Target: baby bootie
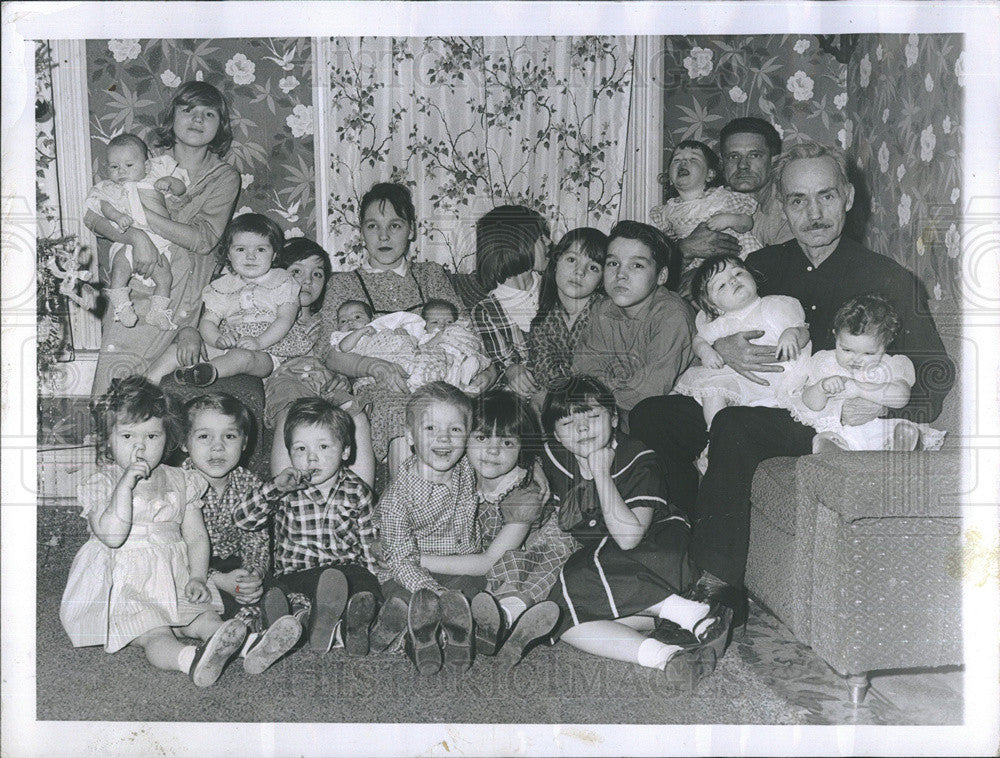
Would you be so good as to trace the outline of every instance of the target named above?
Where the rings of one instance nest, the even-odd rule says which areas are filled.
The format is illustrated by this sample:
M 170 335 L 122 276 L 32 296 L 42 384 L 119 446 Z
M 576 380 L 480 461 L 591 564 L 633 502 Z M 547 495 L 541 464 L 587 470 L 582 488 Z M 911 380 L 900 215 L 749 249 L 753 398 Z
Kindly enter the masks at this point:
M 138 319 L 131 300 L 129 290 L 124 287 L 120 288 L 108 288 L 106 292 L 110 304 L 113 308 L 113 318 L 127 328 L 135 327 Z
M 150 325 L 165 331 L 174 330 L 178 327 L 172 320 L 172 310 L 167 307 L 169 304 L 169 297 L 153 295 L 150 300 L 150 307 L 145 317 L 145 322 Z

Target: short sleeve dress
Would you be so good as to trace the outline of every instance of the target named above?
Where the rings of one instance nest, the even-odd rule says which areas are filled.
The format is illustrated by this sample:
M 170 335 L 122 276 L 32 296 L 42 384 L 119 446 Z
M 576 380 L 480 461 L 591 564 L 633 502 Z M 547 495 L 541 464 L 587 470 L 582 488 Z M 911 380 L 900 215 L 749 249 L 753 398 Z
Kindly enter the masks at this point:
M 138 483 L 133 493 L 133 522 L 129 536 L 119 548 L 110 548 L 93 535 L 78 552 L 72 564 L 60 607 L 60 619 L 74 647 L 102 645 L 107 652 L 115 652 L 153 628 L 185 626 L 206 611 L 223 611 L 223 605 L 217 590 L 210 583 L 211 601 L 204 603 L 191 603 L 185 599 L 184 591 L 189 578 L 187 547 L 180 531 L 187 507 L 198 508 L 208 484 L 198 472 L 162 465 L 154 469 L 149 478 Z M 79 486 L 78 495 L 84 517 L 108 504 L 120 476 L 117 466 L 102 466 Z
M 203 300 L 206 313 L 212 313 L 219 321 L 221 334 L 242 337 L 256 337 L 262 334 L 274 321 L 281 306 L 298 302 L 299 285 L 286 269 L 274 268 L 254 281 L 247 281 L 232 273 L 226 273 L 208 284 L 203 291 Z M 275 365 L 279 364 L 281 359 L 275 352 L 275 345 L 264 350 L 276 358 Z
M 800 353 L 799 358 L 784 362 L 785 371 L 766 375 L 770 386 L 762 386 L 750 381 L 728 366 L 718 369 L 702 366 L 689 367 L 679 378 L 674 388 L 674 394 L 688 395 L 699 401 L 707 397 L 723 396 L 729 405 L 769 407 L 788 407 L 788 391 L 801 384 L 805 362 L 811 353 L 811 345 L 807 345 Z M 711 344 L 722 337 L 748 330 L 763 330 L 765 335 L 753 341 L 758 344 L 774 345 L 786 328 L 806 325 L 803 308 L 796 299 L 788 296 L 771 295 L 760 298 L 746 308 L 726 313 L 711 321 L 701 311 L 696 315 L 695 324 L 698 335 Z
M 791 392 L 792 403 L 790 407 L 793 418 L 799 422 L 815 428 L 818 433 L 825 433 L 838 439 L 842 446 L 850 450 L 889 450 L 895 428 L 902 420 L 897 418 L 877 418 L 864 424 L 853 426 L 846 426 L 841 423 L 841 415 L 845 398 L 830 398 L 823 410 L 815 411 L 809 408 L 801 400 L 801 389 L 830 376 L 846 376 L 861 382 L 880 384 L 892 381 L 901 381 L 911 387 L 915 382 L 915 373 L 912 361 L 906 355 L 884 355 L 880 361 L 866 368 L 854 370 L 844 368 L 837 363 L 835 350 L 818 351 L 804 365 L 804 379 Z M 921 433 L 921 448 L 927 450 L 938 450 L 942 445 L 946 433 L 922 423 L 917 425 Z
M 617 433 L 610 473 L 620 495 L 628 508 L 648 507 L 653 509 L 652 522 L 638 545 L 628 550 L 622 549 L 610 534 L 605 523 L 594 479 L 584 477 L 574 456 L 555 441 L 544 444 L 543 466 L 557 504 L 558 523 L 564 531 L 573 535 L 583 545 L 565 563 L 548 598 L 561 606 L 563 614 L 554 636 L 558 637 L 569 627 L 596 620 L 613 620 L 634 615 L 672 595 L 683 592 L 694 581 L 694 571 L 686 553 L 691 528 L 686 519 L 667 497 L 666 484 L 654 452 L 638 441 Z

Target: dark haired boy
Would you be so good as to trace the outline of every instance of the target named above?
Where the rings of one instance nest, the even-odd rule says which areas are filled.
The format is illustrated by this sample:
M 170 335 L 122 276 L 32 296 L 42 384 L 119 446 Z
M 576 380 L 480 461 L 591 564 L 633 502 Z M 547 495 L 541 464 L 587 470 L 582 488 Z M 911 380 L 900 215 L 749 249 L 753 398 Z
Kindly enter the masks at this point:
M 573 374 L 590 374 L 598 377 L 610 387 L 620 408 L 628 411 L 644 398 L 669 393 L 678 377 L 692 361 L 693 309 L 685 300 L 662 285 L 676 284 L 680 265 L 680 256 L 668 238 L 652 226 L 634 221 L 621 221 L 611 230 L 604 270 L 604 287 L 609 299 L 597 305 L 575 348 L 572 368 Z
M 354 422 L 345 411 L 320 398 L 302 398 L 291 403 L 284 426 L 285 441 L 292 464 L 238 507 L 235 521 L 242 529 L 262 529 L 274 517 L 274 585 L 283 591 L 308 632 L 311 649 L 324 654 L 331 648 L 342 615 L 341 637 L 349 655 L 365 655 L 368 651 L 368 632 L 381 593 L 373 572 L 376 565 L 371 551 L 375 533 L 371 519 L 372 493 L 367 484 L 343 464 L 351 458 L 354 442 Z M 282 611 L 265 609 L 269 618 Z

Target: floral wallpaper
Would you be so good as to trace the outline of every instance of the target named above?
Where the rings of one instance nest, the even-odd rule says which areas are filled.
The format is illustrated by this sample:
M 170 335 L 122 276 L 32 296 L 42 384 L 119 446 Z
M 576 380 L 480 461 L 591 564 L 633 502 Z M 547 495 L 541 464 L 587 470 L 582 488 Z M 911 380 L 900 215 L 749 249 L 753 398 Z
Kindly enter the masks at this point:
M 846 140 L 847 68 L 829 49 L 838 41 L 812 35 L 710 36 L 665 36 L 664 166 L 674 145 L 685 139 L 702 140 L 718 151 L 718 136 L 723 126 L 731 119 L 744 116 L 760 116 L 770 121 L 786 143 L 805 138 L 826 142 Z
M 392 38 L 332 38 L 326 60 L 330 78 L 326 133 L 330 188 L 327 245 L 339 267 L 354 267 L 363 255 L 357 213 L 360 197 L 374 182 L 401 181 L 413 190 L 419 226 L 415 248 L 418 259 L 438 261 L 453 270 L 471 270 L 474 251 L 474 221 L 496 204 L 521 203 L 536 209 L 548 220 L 556 237 L 571 227 L 590 225 L 608 229 L 618 217 L 632 71 L 632 37 L 464 37 Z
M 935 300 L 957 299 L 961 249 L 963 104 L 964 84 L 962 38 L 957 34 L 862 35 L 851 59 L 848 72 L 850 100 L 848 124 L 854 124 L 850 154 L 866 178 L 871 199 L 865 243 L 873 249 L 895 259 L 918 274 Z
M 312 44 L 310 38 L 252 38 L 248 39 L 120 39 L 87 41 L 87 61 L 90 83 L 90 124 L 95 177 L 99 177 L 106 142 L 121 131 L 133 132 L 150 143 L 152 132 L 179 85 L 190 79 L 206 81 L 218 87 L 229 100 L 234 140 L 226 159 L 240 171 L 243 182 L 237 213 L 251 210 L 271 216 L 290 236 L 316 236 L 312 59 Z

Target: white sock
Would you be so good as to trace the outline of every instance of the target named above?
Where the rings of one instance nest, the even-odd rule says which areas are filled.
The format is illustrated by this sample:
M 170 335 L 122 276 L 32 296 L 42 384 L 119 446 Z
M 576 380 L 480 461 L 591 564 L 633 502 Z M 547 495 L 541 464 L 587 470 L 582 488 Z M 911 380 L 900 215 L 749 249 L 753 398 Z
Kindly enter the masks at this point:
M 182 648 L 178 655 L 177 661 L 178 663 L 178 668 L 183 672 L 189 672 L 193 663 L 197 648 L 191 645 L 189 645 Z
M 688 631 L 692 631 L 696 624 L 708 615 L 710 608 L 708 604 L 684 598 L 675 594 L 666 598 L 660 606 L 659 617 L 676 623 Z
M 249 632 L 246 637 L 245 642 L 239 654 L 239 658 L 245 658 L 248 652 L 256 640 L 262 635 L 256 632 Z
M 683 649 L 678 646 L 665 644 L 655 639 L 647 638 L 640 644 L 637 655 L 637 661 L 641 666 L 663 670 L 668 662 L 675 654 Z
M 501 609 L 505 615 L 508 629 L 512 627 L 517 619 L 522 615 L 527 608 L 526 602 L 515 596 L 509 596 L 500 599 L 499 604 Z

